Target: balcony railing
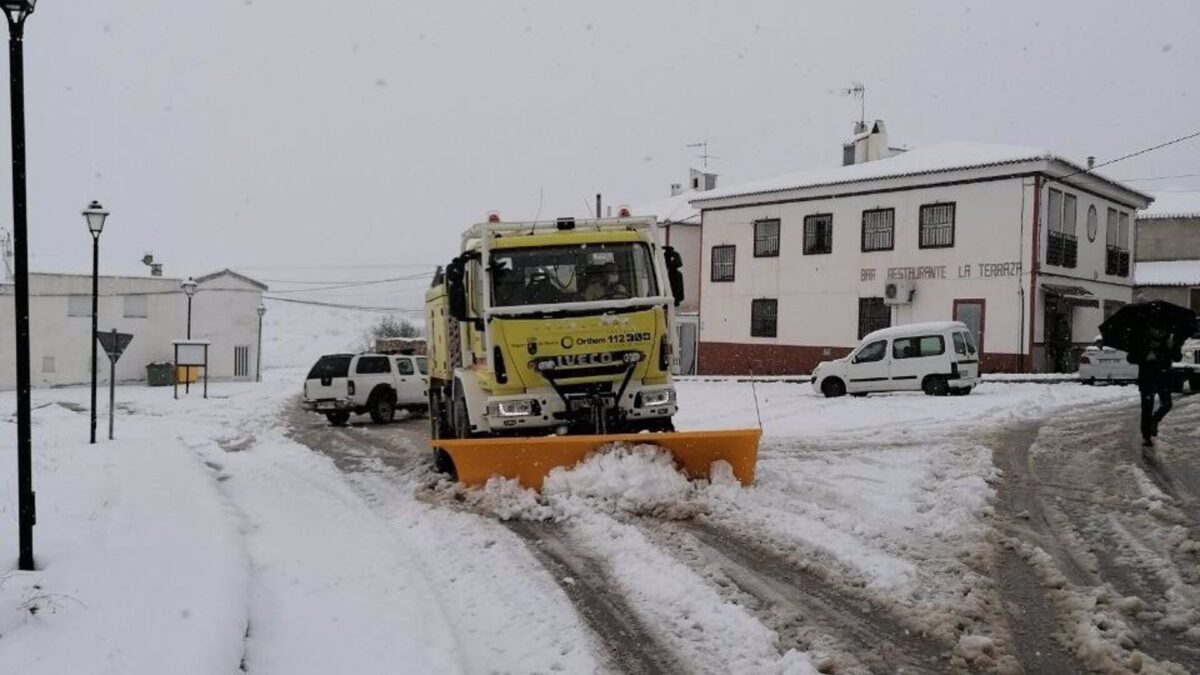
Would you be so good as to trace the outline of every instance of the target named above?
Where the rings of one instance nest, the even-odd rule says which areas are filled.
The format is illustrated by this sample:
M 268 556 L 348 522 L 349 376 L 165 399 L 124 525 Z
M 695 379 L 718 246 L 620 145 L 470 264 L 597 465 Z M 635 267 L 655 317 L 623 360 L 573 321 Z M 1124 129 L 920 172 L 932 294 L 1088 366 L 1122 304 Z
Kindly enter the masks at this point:
M 1049 232 L 1046 262 L 1051 265 L 1055 265 L 1067 268 L 1075 268 L 1077 264 L 1077 254 L 1078 244 L 1076 236 L 1060 232 Z
M 1112 246 L 1108 246 L 1106 252 L 1106 274 L 1116 276 L 1127 277 L 1129 273 L 1130 255 L 1128 250 Z

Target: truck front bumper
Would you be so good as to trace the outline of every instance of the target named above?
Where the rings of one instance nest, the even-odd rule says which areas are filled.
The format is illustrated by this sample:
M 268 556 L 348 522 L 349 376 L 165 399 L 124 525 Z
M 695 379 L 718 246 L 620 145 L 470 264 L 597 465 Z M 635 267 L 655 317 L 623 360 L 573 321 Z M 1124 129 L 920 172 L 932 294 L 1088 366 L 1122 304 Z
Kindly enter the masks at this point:
M 588 399 L 571 400 L 571 408 L 553 388 L 534 388 L 523 394 L 504 396 L 490 396 L 486 398 L 486 406 L 481 416 L 484 428 L 491 431 L 542 430 L 574 425 L 581 417 L 590 416 Z M 630 427 L 668 420 L 676 413 L 678 408 L 673 385 L 640 385 L 630 384 L 618 402 L 611 395 L 606 402 L 609 425 L 615 428 L 622 426 Z

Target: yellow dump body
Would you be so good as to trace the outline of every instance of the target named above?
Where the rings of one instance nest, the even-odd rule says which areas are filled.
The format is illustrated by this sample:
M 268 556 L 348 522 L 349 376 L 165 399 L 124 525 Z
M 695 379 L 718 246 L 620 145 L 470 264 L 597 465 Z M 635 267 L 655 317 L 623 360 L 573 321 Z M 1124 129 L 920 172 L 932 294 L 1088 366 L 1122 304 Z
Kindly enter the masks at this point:
M 624 434 L 465 439 L 434 439 L 431 444 L 451 455 L 460 483 L 471 486 L 483 485 L 493 476 L 515 479 L 525 486 L 540 490 L 547 475 L 556 467 L 572 467 L 590 454 L 609 443 L 652 444 L 670 451 L 680 468 L 691 478 L 708 478 L 714 462 L 725 461 L 731 466 L 735 477 L 745 486 L 753 482 L 761 430 L 754 429 L 732 430 L 681 432 L 647 434 Z

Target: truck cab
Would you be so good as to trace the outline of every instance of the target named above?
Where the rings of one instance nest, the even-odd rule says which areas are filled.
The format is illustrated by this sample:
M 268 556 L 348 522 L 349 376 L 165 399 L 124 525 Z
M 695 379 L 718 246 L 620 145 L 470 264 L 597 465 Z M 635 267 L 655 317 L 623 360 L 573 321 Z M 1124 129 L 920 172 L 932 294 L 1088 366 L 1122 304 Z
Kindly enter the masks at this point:
M 471 227 L 463 234 L 461 254 L 440 270 L 425 298 L 430 370 L 429 403 L 432 430 L 436 438 L 559 433 L 609 433 L 671 430 L 677 402 L 671 373 L 674 359 L 674 308 L 682 299 L 681 261 L 677 253 L 659 243 L 654 219 L 624 217 L 608 219 L 505 223 L 495 219 Z

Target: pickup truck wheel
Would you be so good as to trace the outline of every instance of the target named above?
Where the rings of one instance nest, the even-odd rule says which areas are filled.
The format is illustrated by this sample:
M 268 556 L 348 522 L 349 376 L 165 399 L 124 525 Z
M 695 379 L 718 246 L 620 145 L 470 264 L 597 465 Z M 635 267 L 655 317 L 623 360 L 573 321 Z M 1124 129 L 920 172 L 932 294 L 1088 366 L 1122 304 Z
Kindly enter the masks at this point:
M 396 398 L 393 392 L 388 391 L 376 393 L 369 405 L 369 410 L 372 421 L 378 424 L 384 424 L 391 423 L 395 417 Z
M 350 417 L 350 413 L 345 411 L 334 412 L 326 413 L 326 416 L 329 422 L 334 426 L 344 426 L 347 424 Z
M 831 377 L 822 382 L 821 389 L 824 396 L 828 398 L 834 398 L 842 396 L 846 394 L 846 388 L 844 383 L 839 379 L 835 377 Z
M 922 389 L 925 394 L 932 396 L 946 396 L 949 392 L 949 387 L 948 382 L 944 377 L 936 375 L 932 375 L 925 378 L 922 384 Z

